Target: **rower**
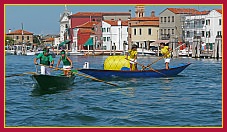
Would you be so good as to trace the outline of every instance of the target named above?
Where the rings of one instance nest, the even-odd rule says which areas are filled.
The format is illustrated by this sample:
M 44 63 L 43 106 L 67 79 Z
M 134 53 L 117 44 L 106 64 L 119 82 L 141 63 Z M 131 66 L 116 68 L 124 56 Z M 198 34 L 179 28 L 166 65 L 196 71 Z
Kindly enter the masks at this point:
M 57 64 L 56 69 L 57 70 L 59 65 L 62 60 L 63 64 L 63 67 L 64 75 L 69 75 L 70 72 L 69 72 L 73 66 L 72 60 L 67 56 L 66 55 L 65 51 L 63 49 L 60 53 L 61 55 L 59 59 Z

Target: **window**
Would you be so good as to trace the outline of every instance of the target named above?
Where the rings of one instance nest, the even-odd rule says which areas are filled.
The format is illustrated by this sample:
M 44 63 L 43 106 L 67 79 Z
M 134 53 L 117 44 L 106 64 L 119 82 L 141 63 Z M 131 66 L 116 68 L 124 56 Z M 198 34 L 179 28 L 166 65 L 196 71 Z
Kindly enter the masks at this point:
M 102 28 L 102 32 L 106 32 L 106 28 Z
M 136 29 L 134 29 L 134 35 L 136 35 Z
M 66 23 L 65 26 L 66 30 L 68 27 L 68 25 Z
M 172 22 L 174 22 L 174 16 L 172 16 Z
M 160 29 L 161 36 L 163 33 L 163 29 Z
M 207 31 L 206 33 L 206 37 L 209 38 L 210 38 L 210 31 Z
M 139 32 L 139 34 L 142 35 L 142 29 L 140 27 Z
M 29 40 L 29 36 L 27 36 L 27 40 Z
M 194 36 L 197 36 L 197 31 L 194 31 Z
M 22 36 L 22 40 L 24 40 L 24 36 Z
M 221 25 L 221 19 L 219 19 L 219 25 Z
M 205 35 L 205 31 L 202 31 L 202 37 L 206 36 Z
M 190 32 L 188 30 L 186 33 L 186 37 L 190 37 Z
M 107 32 L 110 32 L 110 28 L 107 28 Z
M 110 41 L 110 37 L 107 37 L 107 41 Z
M 168 16 L 168 22 L 170 22 L 170 16 Z
M 103 41 L 105 42 L 106 41 L 106 37 L 103 37 Z
M 152 35 L 152 31 L 150 27 L 148 30 L 148 35 Z
M 161 17 L 161 24 L 163 21 L 163 17 Z
M 19 38 L 19 36 L 16 36 L 17 41 Z
M 217 36 L 222 36 L 222 35 L 221 31 L 217 31 Z
M 174 29 L 172 29 L 172 35 L 174 35 Z
M 205 23 L 204 19 L 203 21 L 202 19 L 202 25 L 206 24 Z
M 168 29 L 168 34 L 170 34 L 170 29 Z
M 166 17 L 164 17 L 164 22 L 166 22 Z
M 206 21 L 206 25 L 210 25 L 210 19 L 209 19 L 207 20 Z

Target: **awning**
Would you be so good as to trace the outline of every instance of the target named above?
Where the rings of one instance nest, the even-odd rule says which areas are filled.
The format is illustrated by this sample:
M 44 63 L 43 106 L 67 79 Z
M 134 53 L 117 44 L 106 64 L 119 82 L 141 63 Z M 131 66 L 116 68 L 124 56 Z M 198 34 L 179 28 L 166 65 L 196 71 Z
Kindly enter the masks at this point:
M 60 47 L 70 42 L 72 40 L 66 40 L 62 42 L 59 44 L 59 48 Z
M 90 37 L 85 43 L 84 46 L 92 46 L 93 44 L 93 38 Z

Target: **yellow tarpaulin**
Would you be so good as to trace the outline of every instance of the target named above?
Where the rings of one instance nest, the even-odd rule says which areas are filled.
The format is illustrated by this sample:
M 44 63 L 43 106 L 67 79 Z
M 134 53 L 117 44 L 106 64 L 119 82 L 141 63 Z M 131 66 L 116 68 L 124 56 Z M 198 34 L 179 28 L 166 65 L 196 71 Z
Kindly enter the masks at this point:
M 104 62 L 104 70 L 120 70 L 124 67 L 130 68 L 130 66 L 129 61 L 125 59 L 127 57 L 125 56 L 109 56 Z

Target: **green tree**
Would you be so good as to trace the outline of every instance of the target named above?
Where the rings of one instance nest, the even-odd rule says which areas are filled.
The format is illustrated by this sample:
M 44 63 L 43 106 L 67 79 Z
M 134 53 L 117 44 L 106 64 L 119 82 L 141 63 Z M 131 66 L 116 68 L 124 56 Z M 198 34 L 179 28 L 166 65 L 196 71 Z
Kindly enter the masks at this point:
M 34 35 L 33 38 L 33 43 L 37 43 L 39 46 L 41 43 L 40 38 L 39 37 L 41 36 L 37 35 Z
M 12 45 L 14 41 L 11 37 L 7 36 L 6 35 L 5 42 L 5 46 L 8 45 Z

